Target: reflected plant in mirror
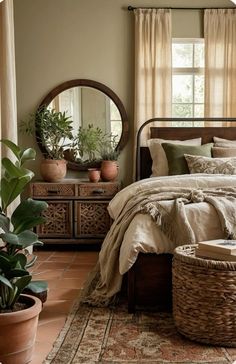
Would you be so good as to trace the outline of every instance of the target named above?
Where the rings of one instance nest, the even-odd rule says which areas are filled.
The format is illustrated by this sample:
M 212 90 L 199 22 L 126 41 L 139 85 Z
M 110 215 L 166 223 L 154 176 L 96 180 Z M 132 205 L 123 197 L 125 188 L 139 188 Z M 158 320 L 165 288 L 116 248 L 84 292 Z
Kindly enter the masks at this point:
M 112 134 L 108 135 L 104 135 L 104 137 L 102 142 L 100 145 L 100 151 L 101 159 L 103 160 L 107 160 L 116 161 L 118 158 L 119 154 L 119 150 L 115 148 L 117 148 L 117 135 L 113 135 Z
M 103 138 L 103 134 L 102 130 L 98 127 L 94 127 L 93 124 L 89 124 L 87 128 L 80 126 L 78 132 L 76 136 L 77 144 L 77 148 L 79 155 L 79 161 L 82 163 L 91 162 L 95 161 L 99 158 L 98 154 L 99 148 L 100 143 L 101 143 Z

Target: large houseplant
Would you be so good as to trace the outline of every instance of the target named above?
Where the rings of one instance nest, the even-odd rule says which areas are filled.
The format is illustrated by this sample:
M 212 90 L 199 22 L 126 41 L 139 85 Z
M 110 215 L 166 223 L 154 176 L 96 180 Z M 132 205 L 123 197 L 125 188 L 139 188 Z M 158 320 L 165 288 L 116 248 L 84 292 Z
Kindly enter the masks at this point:
M 20 123 L 20 131 L 30 134 L 35 134 L 38 141 L 42 148 L 45 159 L 42 160 L 40 168 L 41 175 L 45 181 L 52 182 L 60 181 L 66 174 L 66 165 L 67 163 L 64 158 L 64 152 L 70 145 L 73 137 L 72 132 L 73 129 L 72 124 L 73 122 L 69 116 L 64 112 L 57 111 L 46 106 L 42 106 L 36 110 L 36 112 L 30 115 L 29 119 Z
M 36 244 L 40 244 L 38 237 L 31 229 L 37 225 L 43 223 L 45 219 L 40 215 L 47 207 L 46 203 L 42 201 L 36 201 L 29 198 L 21 201 L 9 217 L 8 210 L 10 205 L 24 190 L 26 186 L 33 177 L 33 173 L 24 167 L 25 162 L 35 159 L 35 152 L 32 148 L 22 149 L 15 144 L 8 140 L 1 140 L 13 153 L 16 160 L 14 163 L 8 158 L 2 158 L 1 162 L 3 167 L 0 190 L 1 203 L 0 216 L 0 236 L 1 240 L 0 251 L 0 362 L 7 364 L 23 364 L 28 363 L 32 355 L 33 344 L 35 339 L 38 317 L 38 315 L 41 310 L 41 301 L 37 298 L 32 296 L 22 295 L 23 290 L 28 286 L 33 278 L 28 269 L 34 264 L 36 257 L 34 256 L 29 260 L 27 257 L 27 248 Z M 32 290 L 34 285 L 30 285 Z M 37 291 L 37 282 L 35 287 Z

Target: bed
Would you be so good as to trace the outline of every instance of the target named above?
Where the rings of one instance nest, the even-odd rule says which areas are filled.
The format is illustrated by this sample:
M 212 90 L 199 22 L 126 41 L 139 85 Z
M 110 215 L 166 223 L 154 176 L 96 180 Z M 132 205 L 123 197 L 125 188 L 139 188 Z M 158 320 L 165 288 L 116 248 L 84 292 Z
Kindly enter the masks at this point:
M 169 308 L 171 307 L 172 287 L 172 276 L 171 272 L 172 260 L 172 254 L 148 254 L 140 253 L 136 261 L 127 273 L 128 299 L 128 310 L 130 313 L 135 311 L 136 307 L 140 305 L 151 306 L 155 306 Z M 232 140 L 236 140 L 236 127 L 159 127 L 152 127 L 150 129 L 150 138 L 156 138 L 176 140 L 183 140 L 202 137 L 202 144 L 213 142 L 213 136 L 217 136 L 221 138 Z M 139 130 L 137 138 L 136 167 L 136 181 L 150 177 L 152 170 L 152 161 L 149 148 L 140 146 L 140 139 L 143 129 L 154 122 L 163 121 L 163 119 L 155 118 L 147 121 Z M 226 119 L 218 118 L 206 119 L 188 119 L 185 121 L 208 121 L 209 123 L 224 122 L 235 122 L 235 118 Z M 179 119 L 167 118 L 165 121 L 179 121 Z
M 103 243 L 99 256 L 99 261 L 92 277 L 85 290 L 85 302 L 98 306 L 104 306 L 109 304 L 122 287 L 122 281 L 126 281 L 128 289 L 128 311 L 132 312 L 139 306 L 159 306 L 171 307 L 171 268 L 173 251 L 176 246 L 203 240 L 230 237 L 236 238 L 236 154 L 229 163 L 233 170 L 219 172 L 190 174 L 174 173 L 160 177 L 149 178 L 152 172 L 152 162 L 149 147 L 140 147 L 140 138 L 143 128 L 154 122 L 180 120 L 171 118 L 165 119 L 158 119 L 154 118 L 147 121 L 139 130 L 137 142 L 137 181 L 121 190 L 110 202 L 108 208 L 110 215 L 114 221 Z M 200 149 L 208 148 L 210 163 L 215 163 L 217 158 L 211 158 L 212 144 L 208 144 L 215 137 L 229 140 L 236 140 L 236 127 L 156 127 L 152 124 L 150 129 L 151 139 L 160 138 L 174 141 L 178 140 L 189 145 L 189 139 L 200 138 Z M 184 119 L 187 121 L 236 122 L 236 118 L 229 119 Z M 168 143 L 162 147 L 170 148 Z M 222 159 L 218 158 L 218 162 L 222 163 Z M 221 208 L 224 213 L 222 218 Z M 196 159 L 200 156 L 195 154 Z

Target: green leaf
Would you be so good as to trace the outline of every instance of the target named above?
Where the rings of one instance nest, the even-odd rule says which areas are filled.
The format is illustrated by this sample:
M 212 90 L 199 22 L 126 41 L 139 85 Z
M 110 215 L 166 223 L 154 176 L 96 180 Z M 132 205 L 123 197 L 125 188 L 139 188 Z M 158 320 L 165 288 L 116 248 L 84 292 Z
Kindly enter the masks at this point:
M 20 152 L 21 164 L 23 164 L 27 161 L 31 160 L 35 160 L 36 155 L 36 151 L 32 148 L 28 148 L 24 150 L 23 150 Z
M 19 161 L 19 159 L 21 149 L 16 144 L 9 140 L 5 139 L 1 139 L 0 142 L 1 142 L 9 148 L 14 154 Z
M 32 276 L 30 275 L 24 275 L 26 276 L 19 277 L 14 283 L 15 286 L 18 287 L 19 292 L 23 292 L 22 291 L 30 282 L 32 278 Z
M 11 268 L 11 260 L 9 256 L 3 256 L 1 253 L 0 258 L 0 272 L 3 271 L 1 272 L 6 272 L 10 270 Z
M 0 274 L 0 282 L 4 284 L 4 285 L 10 287 L 8 288 L 13 288 L 13 287 L 10 281 L 6 278 Z
M 12 307 L 18 299 L 20 295 L 22 292 L 30 282 L 32 278 L 30 275 L 28 276 L 24 276 L 17 279 L 14 283 L 14 295 L 13 293 L 10 301 L 9 299 L 9 303 Z
M 33 200 L 29 198 L 29 199 L 22 201 L 12 214 L 11 221 L 14 227 L 14 231 L 15 233 L 19 233 L 25 230 L 30 229 L 46 221 L 45 220 L 41 215 L 42 213 L 48 206 L 46 202 L 42 201 Z
M 13 245 L 17 245 L 16 246 L 20 245 L 19 242 L 18 236 L 15 234 L 10 232 L 8 233 L 4 233 L 0 234 L 0 238 L 6 243 Z
M 38 238 L 37 234 L 36 234 L 30 230 L 25 230 L 18 234 L 12 233 L 4 233 L 0 234 L 0 236 L 4 242 L 17 247 L 21 249 L 31 246 L 38 242 Z
M 4 229 L 3 230 L 3 231 L 8 232 L 10 227 L 10 219 L 6 216 L 5 215 L 0 213 L 0 228 Z
M 6 170 L 8 174 L 12 177 L 22 177 L 24 174 L 20 167 L 18 167 L 8 158 L 2 158 L 2 160 L 1 161 L 3 166 Z
M 17 277 L 28 276 L 29 274 L 30 273 L 23 269 L 13 269 L 6 274 L 6 275 L 8 279 L 11 279 Z
M 14 201 L 16 197 L 20 195 L 23 191 L 25 187 L 29 182 L 32 178 L 29 176 L 23 176 L 25 177 L 18 178 L 14 178 L 9 181 L 4 178 L 2 178 L 1 183 L 1 190 L 2 206 L 2 210 L 5 211 L 12 201 Z
M 25 268 L 27 264 L 27 258 L 25 254 L 21 253 L 17 253 L 17 254 L 13 256 L 13 262 L 16 264 L 14 265 L 22 268 Z

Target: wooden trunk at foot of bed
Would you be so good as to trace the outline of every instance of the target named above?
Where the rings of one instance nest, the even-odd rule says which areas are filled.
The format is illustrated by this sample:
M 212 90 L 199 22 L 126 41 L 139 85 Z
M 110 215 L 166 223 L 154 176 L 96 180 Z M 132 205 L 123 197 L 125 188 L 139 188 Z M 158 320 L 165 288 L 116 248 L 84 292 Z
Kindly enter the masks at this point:
M 140 253 L 136 262 L 128 272 L 128 310 L 130 313 L 134 312 L 137 306 L 157 306 L 161 309 L 168 309 L 171 307 L 172 289 L 172 274 L 171 270 L 172 264 L 172 254 L 162 254 L 158 255 L 154 254 L 146 254 Z

